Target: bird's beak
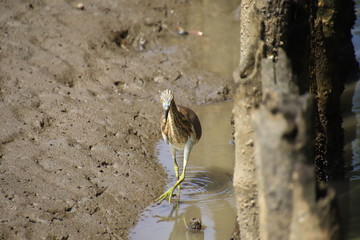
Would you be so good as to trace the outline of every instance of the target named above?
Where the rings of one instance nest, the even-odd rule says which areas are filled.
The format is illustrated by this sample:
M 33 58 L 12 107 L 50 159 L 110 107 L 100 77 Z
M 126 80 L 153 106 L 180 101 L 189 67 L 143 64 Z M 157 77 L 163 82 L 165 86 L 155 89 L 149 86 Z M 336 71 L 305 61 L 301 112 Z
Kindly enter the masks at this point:
M 165 119 L 167 122 L 167 119 L 169 111 L 170 106 L 168 105 L 164 105 L 163 107 L 164 109 L 164 113 Z
M 167 120 L 169 109 L 165 109 L 164 112 L 166 122 Z

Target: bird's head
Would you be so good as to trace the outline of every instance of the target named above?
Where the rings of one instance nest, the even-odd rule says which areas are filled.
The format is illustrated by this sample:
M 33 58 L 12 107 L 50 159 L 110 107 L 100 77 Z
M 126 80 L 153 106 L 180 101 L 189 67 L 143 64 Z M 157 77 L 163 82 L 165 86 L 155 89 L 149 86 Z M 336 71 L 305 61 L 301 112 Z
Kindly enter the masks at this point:
M 174 100 L 174 93 L 170 90 L 167 89 L 163 91 L 160 96 L 160 100 L 162 104 L 164 111 L 165 115 L 165 119 L 167 119 L 168 113 L 171 106 Z

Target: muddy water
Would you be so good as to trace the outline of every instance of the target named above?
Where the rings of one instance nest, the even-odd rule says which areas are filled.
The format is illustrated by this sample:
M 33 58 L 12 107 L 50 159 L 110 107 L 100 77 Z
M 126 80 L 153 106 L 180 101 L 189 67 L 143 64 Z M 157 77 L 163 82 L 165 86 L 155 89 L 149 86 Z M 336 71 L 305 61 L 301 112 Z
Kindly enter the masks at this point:
M 240 52 L 239 48 L 240 36 L 240 26 L 239 21 L 236 21 L 236 10 L 240 3 L 240 0 L 195 0 L 193 1 L 189 1 L 187 15 L 187 19 L 185 19 L 182 26 L 180 22 L 180 27 L 184 28 L 190 34 L 187 36 L 179 36 L 171 40 L 172 43 L 177 45 L 186 44 L 191 47 L 191 54 L 198 67 L 214 72 L 218 73 L 222 76 L 227 77 L 231 77 L 239 62 L 239 56 Z M 204 34 L 201 38 L 193 34 L 200 31 Z
M 345 137 L 349 136 L 346 140 L 347 144 L 345 147 L 345 157 L 350 162 L 352 170 L 348 172 L 349 181 L 348 188 L 348 192 L 344 193 L 344 196 L 340 196 L 340 198 L 347 198 L 346 202 L 340 206 L 347 215 L 347 233 L 348 239 L 360 239 L 360 79 L 354 84 L 349 84 L 345 90 L 345 95 L 347 91 L 353 92 L 352 103 L 352 111 L 355 115 L 354 121 L 344 119 Z M 358 62 L 360 61 L 360 0 L 356 0 L 356 11 L 357 19 L 352 32 L 355 51 Z
M 360 239 L 360 178 L 360 81 L 358 81 L 355 88 L 353 100 L 353 110 L 356 115 L 356 138 L 352 142 L 352 170 L 349 174 L 350 183 L 349 190 L 350 188 L 349 195 L 349 229 L 348 233 L 349 239 Z

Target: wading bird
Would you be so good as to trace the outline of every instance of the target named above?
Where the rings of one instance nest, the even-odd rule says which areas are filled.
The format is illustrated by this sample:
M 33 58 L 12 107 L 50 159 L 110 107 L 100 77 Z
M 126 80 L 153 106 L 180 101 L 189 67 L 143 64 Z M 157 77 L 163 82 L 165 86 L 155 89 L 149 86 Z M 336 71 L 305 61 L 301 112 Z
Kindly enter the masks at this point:
M 199 119 L 195 113 L 190 109 L 186 107 L 176 105 L 174 99 L 174 93 L 169 90 L 164 90 L 161 94 L 160 98 L 164 111 L 161 120 L 161 131 L 165 143 L 169 144 L 172 157 L 174 161 L 174 169 L 177 180 L 175 184 L 158 198 L 154 201 L 159 204 L 168 197 L 170 205 L 173 194 L 175 188 L 178 187 L 178 193 L 180 196 L 180 184 L 184 181 L 186 168 L 192 148 L 200 139 L 202 131 Z M 184 151 L 183 166 L 182 173 L 179 177 L 179 169 L 176 158 L 176 152 L 182 150 Z

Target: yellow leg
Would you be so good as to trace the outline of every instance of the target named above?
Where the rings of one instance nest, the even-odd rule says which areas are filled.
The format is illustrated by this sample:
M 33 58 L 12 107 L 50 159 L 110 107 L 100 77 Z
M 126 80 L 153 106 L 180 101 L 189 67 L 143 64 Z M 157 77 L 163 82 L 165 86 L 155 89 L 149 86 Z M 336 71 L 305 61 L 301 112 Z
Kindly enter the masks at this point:
M 171 202 L 171 198 L 172 200 L 173 193 L 176 187 L 179 187 L 179 196 L 180 194 L 180 185 L 183 181 L 185 178 L 185 174 L 187 163 L 189 158 L 190 152 L 192 148 L 193 144 L 191 140 L 188 140 L 186 144 L 185 143 L 184 153 L 184 157 L 182 175 L 181 173 L 180 177 L 174 185 L 174 186 L 169 189 L 158 198 L 154 201 L 158 204 L 159 204 L 164 200 L 167 198 L 169 199 L 169 205 Z M 173 155 L 173 148 L 171 148 L 171 151 Z M 177 165 L 177 163 L 176 165 L 175 163 L 174 170 Z M 175 162 L 176 163 L 176 158 L 174 158 Z
M 179 180 L 179 168 L 176 161 L 174 163 L 174 168 L 176 179 Z M 181 187 L 179 183 L 178 188 L 178 195 L 180 198 L 180 189 Z
M 167 198 L 170 200 L 168 200 L 169 204 L 171 204 L 171 200 L 173 195 L 173 193 L 176 187 L 180 186 L 180 185 L 183 181 L 185 178 L 185 171 L 184 169 L 180 177 L 175 184 L 158 198 L 154 201 L 158 204 L 159 204 L 164 200 Z
M 174 170 L 176 178 L 177 179 L 179 179 L 179 168 L 175 160 L 174 165 Z
M 176 158 L 176 149 L 172 146 L 171 145 L 170 150 L 171 154 L 174 161 L 174 169 L 175 175 L 178 180 L 179 177 L 179 169 Z
M 174 170 L 177 181 L 179 178 L 179 169 L 176 158 L 176 150 L 172 145 L 171 148 L 171 154 L 174 161 Z M 178 187 L 178 196 L 180 196 L 180 184 Z

